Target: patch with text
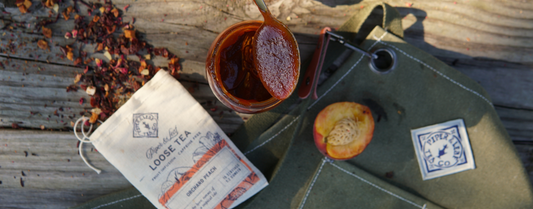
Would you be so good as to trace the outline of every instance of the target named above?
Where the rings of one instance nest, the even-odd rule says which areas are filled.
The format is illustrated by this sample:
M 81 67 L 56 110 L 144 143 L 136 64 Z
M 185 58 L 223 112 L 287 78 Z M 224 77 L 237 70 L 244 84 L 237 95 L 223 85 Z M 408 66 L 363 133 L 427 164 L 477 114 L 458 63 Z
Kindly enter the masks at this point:
M 464 123 L 462 119 L 460 119 L 417 129 L 411 130 L 412 138 L 423 178 L 425 180 L 431 179 L 475 168 L 475 166 L 469 140 Z

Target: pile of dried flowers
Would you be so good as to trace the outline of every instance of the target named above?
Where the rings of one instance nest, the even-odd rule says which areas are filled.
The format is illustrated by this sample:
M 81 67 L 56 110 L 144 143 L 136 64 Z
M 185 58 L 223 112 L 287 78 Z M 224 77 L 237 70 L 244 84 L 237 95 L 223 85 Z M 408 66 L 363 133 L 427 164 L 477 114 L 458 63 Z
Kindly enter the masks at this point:
M 109 1 L 105 0 L 104 4 L 87 2 L 80 0 L 74 0 L 74 5 L 63 9 L 61 13 L 65 20 L 69 20 L 73 14 L 75 26 L 73 30 L 65 34 L 66 39 L 72 38 L 76 40 L 74 44 L 59 47 L 64 56 L 78 66 L 84 68 L 83 72 L 75 77 L 73 85 L 67 87 L 67 91 L 77 91 L 79 87 L 91 95 L 90 104 L 93 108 L 89 122 L 94 124 L 98 119 L 103 121 L 111 115 L 136 91 L 154 76 L 160 69 L 169 70 L 170 74 L 177 78 L 180 69 L 179 58 L 164 48 L 155 48 L 150 46 L 145 42 L 139 39 L 139 35 L 133 26 L 134 18 L 129 22 L 123 21 L 122 11 L 118 9 Z M 95 44 L 95 53 L 102 53 L 109 61 L 89 57 L 87 53 L 80 49 L 86 44 Z M 45 20 L 38 23 L 36 27 L 42 30 L 43 35 L 48 38 L 52 38 L 52 31 L 44 26 L 57 22 L 59 12 L 55 20 Z M 161 56 L 169 60 L 168 67 L 156 67 L 146 62 L 153 56 Z M 78 2 L 87 7 L 88 16 L 78 15 Z M 56 0 L 47 0 L 45 6 L 52 8 L 57 6 Z M 49 48 L 46 41 L 41 40 L 37 44 L 43 49 Z M 127 60 L 127 55 L 136 55 L 140 61 Z M 82 97 L 79 104 L 86 102 Z M 74 53 L 77 45 L 79 53 Z M 130 6 L 124 7 L 124 11 Z

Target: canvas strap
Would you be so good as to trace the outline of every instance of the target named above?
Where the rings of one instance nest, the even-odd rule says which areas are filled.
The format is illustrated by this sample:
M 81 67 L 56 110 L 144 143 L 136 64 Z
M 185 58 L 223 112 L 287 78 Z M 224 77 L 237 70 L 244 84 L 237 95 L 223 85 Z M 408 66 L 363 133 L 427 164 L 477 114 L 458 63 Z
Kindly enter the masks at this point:
M 354 38 L 356 32 L 360 31 L 362 26 L 369 17 L 370 15 L 376 8 L 381 7 L 383 10 L 383 18 L 382 27 L 391 33 L 401 38 L 404 36 L 403 29 L 401 21 L 401 17 L 398 11 L 391 6 L 382 2 L 378 2 L 364 7 L 358 12 L 358 14 L 353 16 L 344 23 L 337 31 L 343 32 L 347 32 L 352 33 L 347 37 L 349 41 Z

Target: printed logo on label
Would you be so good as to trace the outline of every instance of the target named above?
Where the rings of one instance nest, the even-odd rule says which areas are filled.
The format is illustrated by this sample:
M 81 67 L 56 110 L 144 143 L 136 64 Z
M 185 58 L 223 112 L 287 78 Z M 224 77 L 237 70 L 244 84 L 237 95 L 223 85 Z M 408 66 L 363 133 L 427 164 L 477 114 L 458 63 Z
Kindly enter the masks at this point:
M 423 151 L 426 164 L 428 172 L 432 172 L 446 168 L 464 164 L 467 162 L 461 142 L 461 138 L 458 132 L 458 126 L 453 126 L 449 128 L 441 131 L 432 132 L 418 135 L 419 141 Z
M 158 136 L 158 113 L 136 113 L 134 114 L 133 115 L 133 137 L 136 138 L 157 138 Z
M 423 180 L 427 180 L 468 170 L 475 169 L 475 164 L 472 151 L 469 140 L 469 138 L 463 119 L 457 119 L 451 121 L 411 130 L 413 143 L 419 164 Z

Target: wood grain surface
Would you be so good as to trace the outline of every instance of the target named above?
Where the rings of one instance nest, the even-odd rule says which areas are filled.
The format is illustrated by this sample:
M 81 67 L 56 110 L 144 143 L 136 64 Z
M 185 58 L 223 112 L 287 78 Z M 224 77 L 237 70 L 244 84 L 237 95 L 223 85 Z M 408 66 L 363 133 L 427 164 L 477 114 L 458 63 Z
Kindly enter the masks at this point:
M 60 20 L 49 26 L 53 32 L 49 51 L 38 49 L 35 41 L 43 38 L 42 34 L 33 29 L 38 18 L 48 18 L 50 9 L 43 7 L 40 1 L 32 1 L 31 13 L 21 14 L 15 7 L 4 7 L 0 23 L 0 62 L 4 63 L 0 70 L 0 128 L 0 162 L 0 208 L 62 208 L 75 205 L 105 194 L 129 187 L 129 183 L 99 154 L 87 146 L 85 151 L 93 164 L 107 171 L 99 176 L 85 166 L 77 154 L 76 140 L 69 131 L 72 122 L 91 107 L 86 103 L 80 105 L 79 98 L 89 99 L 84 91 L 66 92 L 65 88 L 73 83 L 74 75 L 82 71 L 69 60 L 61 58 L 60 46 L 73 43 L 72 39 L 66 40 L 63 34 L 73 28 L 73 21 Z M 473 0 L 439 1 L 435 0 L 413 1 L 385 0 L 401 12 L 407 42 L 424 50 L 477 81 L 487 90 L 503 123 L 516 145 L 528 172 L 533 176 L 533 0 Z M 249 115 L 238 115 L 216 101 L 205 79 L 205 61 L 208 49 L 217 35 L 230 25 L 246 20 L 262 19 L 252 0 L 114 0 L 114 4 L 119 8 L 130 5 L 127 11 L 123 11 L 125 21 L 135 18 L 134 26 L 147 43 L 156 47 L 166 47 L 180 58 L 182 69 L 180 81 L 213 117 L 226 133 L 232 133 Z M 319 30 L 325 26 L 336 28 L 362 8 L 376 1 L 344 0 L 266 0 L 271 12 L 294 32 L 300 48 L 302 60 L 308 59 L 314 50 Z M 84 45 L 83 49 L 95 57 L 105 59 L 101 53 L 94 53 L 94 45 Z M 162 57 L 151 60 L 157 66 L 165 66 L 168 61 Z M 21 25 L 11 30 L 4 28 L 8 23 Z M 59 11 L 74 3 L 65 0 Z M 86 15 L 86 7 L 79 5 L 81 13 Z M 12 129 L 13 124 L 26 130 Z M 3 5 L 10 5 L 10 1 L 2 0 Z

